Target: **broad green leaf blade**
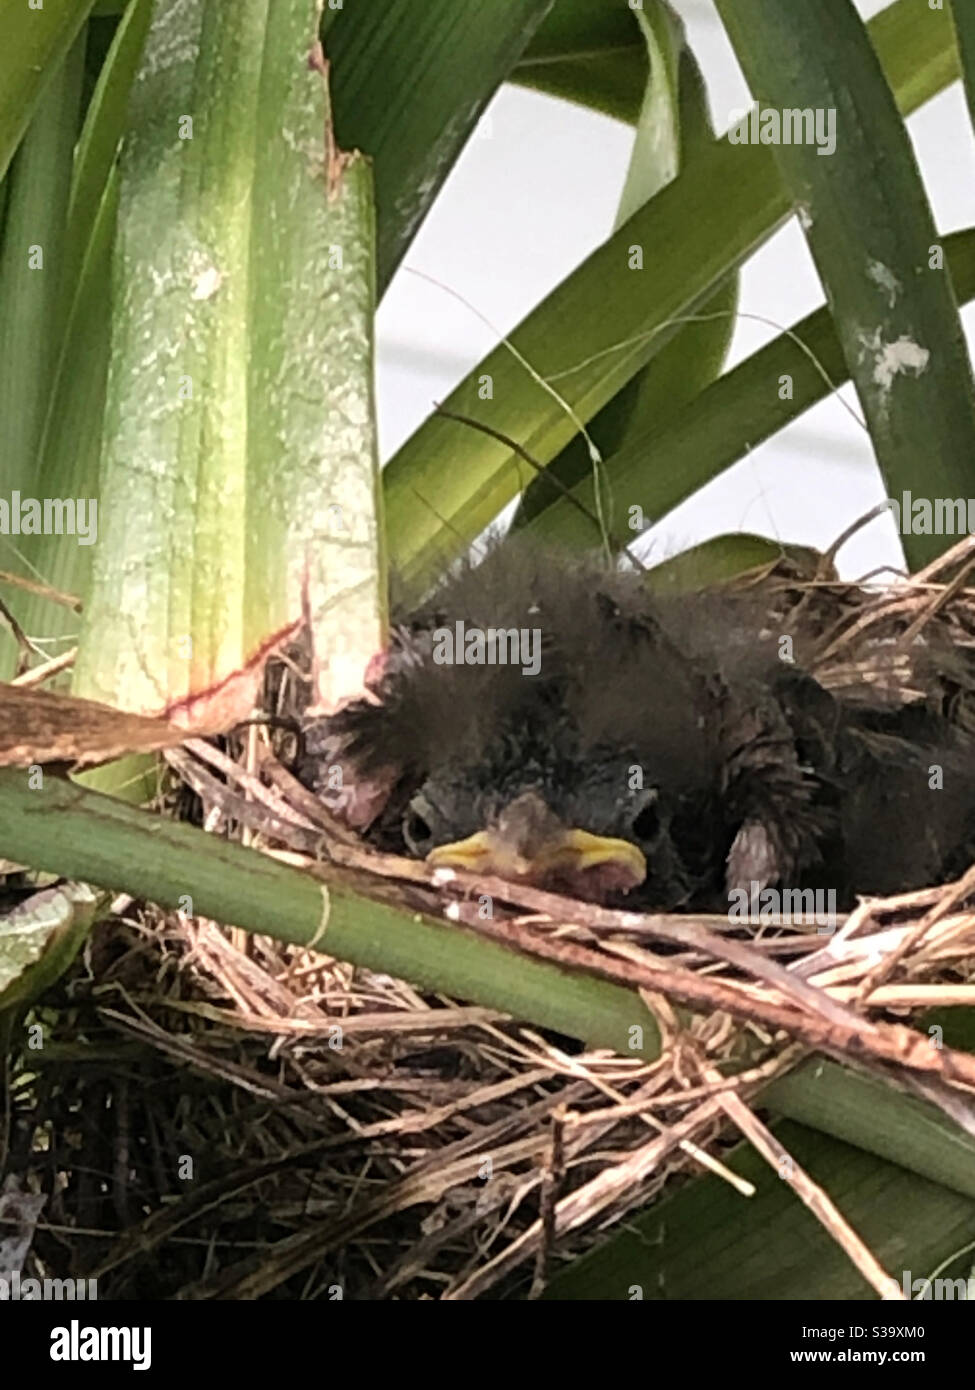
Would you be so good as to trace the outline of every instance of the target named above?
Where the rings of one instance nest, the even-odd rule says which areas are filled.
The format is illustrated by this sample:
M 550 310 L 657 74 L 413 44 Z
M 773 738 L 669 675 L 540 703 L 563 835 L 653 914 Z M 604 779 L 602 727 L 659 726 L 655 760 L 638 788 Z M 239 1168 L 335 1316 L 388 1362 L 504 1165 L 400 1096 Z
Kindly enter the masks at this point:
M 663 4 L 638 13 L 649 54 L 650 78 L 617 220 L 618 225 L 713 142 L 704 83 L 696 61 L 684 41 L 683 30 Z M 670 343 L 594 417 L 589 431 L 605 459 L 625 447 L 631 435 L 641 436 L 649 426 L 658 429 L 686 402 L 693 399 L 720 372 L 734 329 L 733 311 L 737 300 L 737 277 L 733 277 L 701 308 L 700 321 L 682 325 Z M 589 479 L 593 489 L 591 516 L 598 516 L 611 539 L 616 498 L 613 469 L 595 469 L 582 435 L 575 437 L 541 475 L 529 484 L 511 527 L 517 530 L 562 498 L 566 491 Z M 557 517 L 546 531 L 561 540 Z M 600 481 L 600 506 L 596 508 L 595 485 Z M 597 541 L 603 533 L 594 526 Z
M 625 121 L 635 122 L 642 104 L 646 81 L 646 58 L 627 23 L 618 0 L 560 0 L 512 74 L 513 81 L 587 105 Z M 871 20 L 868 26 L 878 51 L 883 54 L 888 78 L 905 112 L 916 108 L 930 97 L 932 81 L 936 90 L 942 90 L 959 76 L 955 47 L 946 40 L 944 5 L 923 0 L 895 0 Z M 932 21 L 923 27 L 919 24 L 926 9 Z M 968 0 L 955 0 L 964 7 Z
M 819 0 L 815 10 L 783 0 L 718 0 L 719 8 L 763 115 L 785 124 L 781 112 L 832 114 L 836 130 L 806 131 L 800 142 L 773 145 L 779 167 L 802 214 L 807 238 L 828 296 L 844 353 L 861 401 L 889 496 L 913 488 L 928 497 L 966 496 L 972 489 L 975 436 L 975 389 L 950 278 L 941 266 L 930 264 L 937 234 L 908 137 L 874 51 L 851 0 Z M 953 544 L 952 537 L 904 534 L 904 548 L 911 568 L 923 566 Z
M 718 1300 L 873 1299 L 877 1295 L 791 1188 L 750 1146 L 741 1143 L 725 1161 L 732 1170 L 757 1186 L 756 1196 L 745 1199 L 717 1176 L 700 1177 L 655 1204 L 648 1212 L 627 1220 L 627 1227 L 557 1275 L 546 1290 L 547 1299 L 633 1299 L 635 1286 L 646 1300 Z M 907 1270 L 913 1280 L 927 1275 L 975 1238 L 975 1201 L 825 1135 L 788 1122 L 776 1126 L 776 1137 L 823 1188 L 886 1269 L 900 1284 Z
M 153 6 L 152 0 L 132 0 L 122 17 L 102 66 L 86 115 L 76 151 L 68 212 L 68 240 L 64 282 L 71 292 L 75 291 L 110 171 L 114 165 L 125 127 L 129 94 L 147 34 Z
M 324 703 L 357 687 L 367 660 L 380 645 L 383 614 L 372 390 L 373 222 L 368 165 L 325 144 L 330 110 L 323 75 L 308 62 L 315 43 L 315 0 L 289 0 L 232 10 L 215 0 L 191 0 L 177 10 L 157 9 L 133 92 L 123 156 L 113 290 L 113 330 L 102 461 L 102 525 L 76 675 L 77 691 L 135 711 L 177 711 L 186 719 L 233 720 L 249 710 L 264 657 L 309 615 L 315 651 L 317 696 Z
M 901 114 L 906 116 L 924 104 L 934 92 L 942 91 L 960 76 L 959 58 L 948 14 L 936 0 L 896 0 L 873 17 L 866 26 Z
M 649 569 L 645 577 L 646 584 L 656 592 L 681 593 L 716 586 L 753 571 L 759 573 L 784 560 L 809 579 L 816 577 L 822 554 L 813 548 L 796 545 L 784 545 L 756 534 L 742 532 L 719 535 L 689 548 Z
M 660 1039 L 654 1017 L 636 994 L 616 985 L 525 958 L 460 927 L 425 917 L 400 902 L 379 902 L 362 896 L 338 871 L 329 874 L 329 885 L 261 853 L 46 775 L 41 789 L 29 790 L 24 772 L 3 768 L 0 772 L 0 856 L 111 889 L 121 889 L 174 909 L 178 908 L 290 942 L 318 948 L 333 957 L 409 980 L 414 984 L 484 1004 L 630 1056 L 659 1057 Z
M 69 883 L 39 891 L 14 908 L 0 914 L 0 1012 L 30 1003 L 61 976 L 71 963 L 84 941 L 92 924 L 105 904 L 105 895 L 97 893 L 84 883 Z
M 637 505 L 649 526 L 709 481 L 850 379 L 829 311 L 825 307 L 806 317 L 708 387 L 663 426 L 634 430 L 620 451 L 606 460 L 605 472 L 612 480 L 612 506 L 609 510 L 609 532 L 619 547 L 634 539 L 634 531 L 627 528 L 627 508 Z M 598 546 L 601 533 L 591 518 L 596 503 L 591 475 L 572 489 L 581 509 L 560 496 L 529 523 L 539 537 L 579 546 Z M 941 238 L 957 292 L 963 303 L 975 299 L 975 231 L 969 230 Z
M 261 652 L 271 634 L 283 631 L 301 614 L 307 619 L 312 641 L 314 706 L 329 710 L 343 697 L 359 692 L 367 664 L 385 641 L 387 588 L 374 402 L 375 218 L 371 169 L 362 154 L 333 151 L 328 166 L 322 163 L 317 134 L 330 119 L 327 85 L 306 80 L 301 61 L 302 16 L 308 0 L 290 0 L 291 21 L 284 6 L 270 6 L 259 106 L 261 126 L 285 112 L 299 144 L 289 159 L 260 135 L 255 166 L 249 315 L 247 534 L 244 651 Z
M 74 500 L 74 535 L 51 533 L 21 538 L 19 548 L 25 565 L 7 567 L 22 570 L 21 577 L 39 577 L 54 590 L 84 598 L 88 593 L 99 528 L 99 465 L 111 326 L 111 256 L 118 202 L 117 169 L 113 171 L 106 186 L 78 280 L 51 391 L 47 420 L 38 453 L 38 488 L 45 496 Z M 0 585 L 5 600 L 28 634 L 41 640 L 45 654 L 53 659 L 78 644 L 81 622 L 78 612 L 38 595 Z
M 100 449 L 111 323 L 110 262 L 118 200 L 116 153 L 125 125 L 130 88 L 145 38 L 152 7 L 151 0 L 133 0 L 117 29 L 90 101 L 76 151 L 64 246 L 64 297 L 69 310 L 49 397 L 45 426 L 38 452 L 38 488 L 48 497 L 98 500 Z M 76 542 L 55 534 L 24 538 L 20 547 L 33 572 L 58 590 L 82 596 L 88 593 L 98 514 L 93 535 Z M 80 623 L 77 613 L 39 598 L 11 592 L 7 597 L 26 632 L 43 640 L 50 657 L 77 643 Z
M 680 112 L 681 60 L 685 50 L 683 27 L 663 3 L 653 0 L 648 9 L 633 12 L 648 53 L 648 77 L 643 101 L 636 125 L 636 136 L 615 222 L 617 228 L 660 190 L 675 178 L 680 168 L 682 138 Z M 703 109 L 697 120 L 707 119 Z M 703 88 L 698 93 L 703 101 Z
M 960 1194 L 975 1199 L 975 1141 L 935 1107 L 882 1084 L 879 1080 L 846 1069 L 819 1057 L 772 1083 L 762 1094 L 762 1101 L 775 1113 L 863 1149 Z
M 510 77 L 516 82 L 549 94 L 582 103 L 628 122 L 637 121 L 644 99 L 647 81 L 647 52 L 633 21 L 635 11 L 612 0 L 558 0 L 530 43 Z
M 715 143 L 709 114 L 707 92 L 697 61 L 685 41 L 683 28 L 663 4 L 649 11 L 637 12 L 650 51 L 651 87 L 656 83 L 657 97 L 650 92 L 638 126 L 633 155 L 617 218 L 617 225 L 659 189 L 649 185 L 640 167 L 652 164 L 646 147 L 659 148 L 669 121 L 673 125 L 676 141 L 674 173 L 687 168 Z M 680 325 L 672 340 L 658 352 L 644 372 L 625 389 L 634 393 L 630 407 L 621 411 L 622 430 L 614 426 L 611 416 L 619 397 L 593 420 L 593 437 L 601 441 L 604 421 L 610 448 L 624 447 L 631 434 L 641 432 L 650 422 L 659 427 L 685 402 L 694 398 L 720 371 L 733 335 L 738 278 L 733 274 L 700 309 L 700 321 Z M 663 75 L 668 72 L 671 103 L 662 99 Z
M 3 422 L 3 476 L 5 488 L 23 488 L 28 495 L 35 480 L 36 452 L 46 412 L 51 376 L 55 365 L 65 313 L 63 267 L 66 210 L 78 116 L 84 44 L 77 42 L 49 85 L 7 180 L 9 189 L 0 260 L 0 418 Z
M 377 215 L 377 280 L 381 295 L 487 103 L 508 75 L 553 0 L 408 0 L 355 0 L 341 7 L 326 7 L 323 16 L 324 46 L 330 63 L 336 137 L 341 148 L 362 150 L 374 163 Z
M 50 400 L 51 384 L 58 360 L 65 318 L 65 223 L 73 150 L 77 129 L 83 61 L 83 40 L 78 40 L 45 91 L 32 124 L 5 181 L 9 192 L 0 253 L 0 478 L 6 503 L 18 513 L 4 524 L 0 542 L 0 569 L 29 573 L 29 559 L 25 558 L 36 538 L 32 535 L 21 536 L 21 502 L 48 496 L 38 486 L 37 455 Z M 0 626 L 0 676 L 12 674 L 16 647 L 4 624 Z M 33 528 L 35 522 L 25 514 L 23 526 Z
M 558 288 L 513 332 L 510 341 L 583 421 L 590 419 L 676 332 L 674 320 L 697 310 L 715 289 L 790 214 L 790 203 L 768 148 L 733 146 L 724 139 L 660 192 Z M 435 414 L 410 438 L 387 467 L 385 477 L 392 561 L 407 580 L 421 585 L 468 545 L 528 481 L 526 465 L 511 451 Z M 502 345 L 477 366 L 448 399 L 448 407 L 484 421 L 524 446 L 541 463 L 548 463 L 577 430 L 561 403 Z M 948 16 L 930 11 L 923 0 L 898 0 L 895 19 L 871 26 L 881 58 L 898 82 L 894 92 L 905 112 L 939 90 L 952 75 L 953 38 Z M 632 245 L 643 247 L 645 266 L 637 292 L 627 258 Z
M 0 33 L 4 38 L 0 53 L 0 179 L 4 176 L 47 87 L 59 72 L 92 7 L 92 0 L 50 0 L 41 8 L 30 7 L 26 0 L 0 0 Z

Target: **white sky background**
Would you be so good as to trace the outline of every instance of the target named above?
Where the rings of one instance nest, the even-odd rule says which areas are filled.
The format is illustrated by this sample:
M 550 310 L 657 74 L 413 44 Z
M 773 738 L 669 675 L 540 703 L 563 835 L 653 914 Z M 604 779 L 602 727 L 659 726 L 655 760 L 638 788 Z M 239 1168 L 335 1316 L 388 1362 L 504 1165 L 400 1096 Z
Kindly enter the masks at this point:
M 505 335 L 610 233 L 633 139 L 632 128 L 575 105 L 507 86 L 497 96 L 458 162 L 385 298 L 378 315 L 378 376 L 380 445 L 385 461 L 498 339 L 470 309 L 408 269 L 432 276 L 466 299 Z M 660 558 L 720 532 L 742 529 L 825 549 L 845 527 L 882 499 L 884 493 L 868 437 L 835 397 L 819 404 L 669 515 L 654 529 L 652 554 Z M 975 225 L 975 146 L 959 82 L 911 117 L 908 125 L 940 232 Z M 795 218 L 745 264 L 740 309 L 788 326 L 824 302 L 823 290 Z M 711 0 L 671 0 L 686 22 L 689 41 L 705 73 L 716 130 L 726 130 L 732 110 L 749 104 L 748 89 Z M 847 544 L 839 558 L 840 572 L 849 578 L 903 559 L 891 517 L 875 520 Z M 733 365 L 776 335 L 777 330 L 740 318 L 728 362 Z M 975 352 L 975 305 L 962 310 L 971 352 Z M 865 19 L 886 8 L 885 0 L 855 0 Z M 851 386 L 841 394 L 861 413 Z

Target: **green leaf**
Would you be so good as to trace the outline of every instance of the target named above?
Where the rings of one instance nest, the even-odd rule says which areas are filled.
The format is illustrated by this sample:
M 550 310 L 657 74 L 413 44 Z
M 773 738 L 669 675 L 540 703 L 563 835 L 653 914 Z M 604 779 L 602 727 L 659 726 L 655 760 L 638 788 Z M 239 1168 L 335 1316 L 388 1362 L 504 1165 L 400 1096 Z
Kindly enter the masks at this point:
M 71 963 L 87 936 L 91 926 L 105 906 L 106 897 L 81 883 L 66 883 L 35 893 L 16 907 L 0 915 L 0 1012 L 30 1003 L 61 976 Z
M 71 291 L 75 291 L 111 169 L 114 165 L 125 128 L 130 91 L 151 19 L 153 0 L 133 0 L 119 23 L 101 69 L 88 108 L 76 152 L 67 219 L 68 228 L 64 282 Z
M 928 101 L 933 93 L 944 89 L 959 78 L 960 72 L 958 55 L 948 14 L 939 6 L 932 6 L 929 0 L 896 0 L 873 17 L 866 26 L 901 114 L 906 116 Z
M 373 160 L 378 217 L 377 240 L 377 281 L 381 295 L 490 98 L 507 76 L 551 5 L 550 0 L 409 0 L 355 0 L 339 9 L 324 10 L 324 45 L 330 62 L 336 135 L 341 148 L 361 150 Z
M 118 202 L 116 153 L 125 125 L 129 95 L 149 21 L 152 0 L 135 0 L 119 24 L 96 83 L 77 146 L 64 242 L 64 297 L 69 309 L 48 399 L 45 425 L 38 451 L 38 490 L 50 498 L 98 499 L 100 446 L 111 327 L 110 261 Z M 42 575 L 55 589 L 83 596 L 89 591 L 93 544 L 80 544 L 55 534 L 21 538 L 20 547 L 26 566 L 7 565 L 28 575 Z M 12 592 L 7 596 L 25 631 L 44 640 L 50 657 L 77 643 L 80 620 L 74 612 L 36 597 Z
M 619 546 L 633 539 L 633 531 L 626 529 L 628 506 L 639 506 L 649 526 L 710 480 L 845 383 L 850 377 L 828 308 L 809 315 L 713 383 L 660 429 L 652 423 L 641 430 L 633 430 L 621 450 L 607 459 L 604 471 L 611 480 L 615 507 L 607 508 L 611 532 Z M 601 533 L 591 518 L 595 502 L 591 475 L 572 490 L 583 511 L 561 496 L 529 524 L 541 539 L 557 535 L 562 542 L 580 546 L 598 546 Z M 957 292 L 965 303 L 975 298 L 975 231 L 969 230 L 941 238 Z M 769 386 L 787 377 L 793 382 L 791 399 Z
M 767 147 L 732 146 L 724 139 L 700 157 L 637 213 L 522 322 L 509 339 L 521 361 L 503 344 L 474 369 L 445 402 L 451 410 L 476 417 L 518 442 L 540 463 L 548 463 L 578 430 L 564 403 L 586 422 L 661 349 L 681 325 L 674 321 L 699 310 L 728 276 L 790 213 L 790 203 Z M 435 414 L 406 443 L 384 471 L 392 561 L 407 580 L 421 586 L 464 549 L 526 484 L 526 469 L 516 453 Z M 934 93 L 948 80 L 953 43 L 950 23 L 921 0 L 898 0 L 896 20 L 873 28 L 882 60 L 902 84 L 894 90 L 905 111 Z M 628 265 L 628 249 L 635 244 L 644 248 L 644 268 L 638 281 Z M 494 398 L 485 400 L 486 378 L 490 378 Z
M 820 0 L 815 10 L 783 0 L 717 0 L 748 80 L 764 111 L 779 121 L 785 109 L 834 114 L 835 132 L 830 144 L 811 139 L 773 145 L 776 160 L 802 215 L 807 238 L 829 298 L 844 354 L 865 412 L 889 496 L 923 487 L 925 497 L 951 497 L 971 492 L 975 417 L 975 389 L 950 278 L 931 256 L 938 237 L 906 131 L 865 30 L 850 0 Z M 931 561 L 953 543 L 952 537 L 904 534 L 905 553 L 913 569 Z
M 646 584 L 656 592 L 681 593 L 719 585 L 751 571 L 763 571 L 787 558 L 797 570 L 811 579 L 816 576 L 822 554 L 813 548 L 796 545 L 784 545 L 752 533 L 729 533 L 710 538 L 649 569 L 646 575 Z
M 649 69 L 645 94 L 636 125 L 636 136 L 615 222 L 617 228 L 645 203 L 676 177 L 681 163 L 680 70 L 685 47 L 683 28 L 663 3 L 652 3 L 648 10 L 633 13 L 647 47 Z M 702 88 L 697 95 L 704 96 Z
M 65 219 L 74 144 L 77 130 L 84 44 L 76 43 L 49 85 L 7 180 L 10 188 L 0 256 L 0 418 L 4 423 L 3 455 L 5 484 L 30 494 L 35 480 L 36 452 L 44 422 L 63 323 Z
M 63 336 L 66 289 L 63 264 L 68 252 L 65 229 L 72 156 L 77 127 L 83 65 L 83 40 L 78 40 L 47 87 L 33 121 L 3 184 L 9 193 L 0 252 L 0 418 L 3 422 L 2 474 L 5 493 L 19 492 L 26 498 L 51 495 L 39 488 L 38 453 Z M 0 569 L 29 574 L 33 536 L 0 536 Z M 11 675 L 17 652 L 5 623 L 0 626 L 0 675 Z
M 650 77 L 617 220 L 618 225 L 713 143 L 705 86 L 696 62 L 684 40 L 683 28 L 663 5 L 654 5 L 649 11 L 637 12 L 648 47 Z M 737 277 L 731 277 L 701 309 L 701 322 L 683 324 L 669 343 L 594 418 L 589 429 L 605 459 L 626 447 L 630 436 L 641 436 L 649 426 L 659 430 L 686 402 L 693 399 L 719 373 L 734 331 L 733 311 L 737 300 Z M 588 479 L 594 484 L 590 513 L 607 523 L 613 512 L 613 468 L 595 469 L 585 440 L 578 434 L 540 476 L 528 485 L 511 527 L 518 530 L 565 496 L 565 492 Z M 557 518 L 544 527 L 548 536 L 563 541 Z M 598 509 L 594 492 L 597 475 L 602 481 Z M 574 518 L 570 533 L 585 525 L 585 518 Z M 603 538 L 598 528 L 593 526 L 594 544 Z
M 194 717 L 227 719 L 249 708 L 263 656 L 309 616 L 315 648 L 316 688 L 322 702 L 353 689 L 380 640 L 383 601 L 372 390 L 373 216 L 368 164 L 326 147 L 329 107 L 323 76 L 307 62 L 315 40 L 315 0 L 296 0 L 232 10 L 216 0 L 191 0 L 177 10 L 156 12 L 134 88 L 123 154 L 114 268 L 112 341 L 102 460 L 101 531 L 75 675 L 77 690 L 134 711 L 180 708 Z
M 631 123 L 638 119 L 647 86 L 647 53 L 633 19 L 635 12 L 613 0 L 558 0 L 510 76 L 515 82 L 558 97 L 579 102 Z
M 45 91 L 62 67 L 70 49 L 85 23 L 92 6 L 92 0 L 48 0 L 42 9 L 29 7 L 25 0 L 0 0 L 0 33 L 4 38 L 0 53 L 0 179 L 4 176 Z
M 970 1198 L 975 1198 L 975 1141 L 935 1107 L 893 1089 L 874 1078 L 850 1071 L 821 1058 L 812 1060 L 771 1084 L 762 1092 L 762 1102 L 778 1114 L 856 1146 Z
M 46 425 L 38 452 L 38 489 L 47 497 L 75 499 L 75 537 L 52 533 L 19 538 L 20 564 L 11 561 L 6 567 L 26 577 L 42 576 L 45 583 L 61 592 L 82 597 L 88 594 L 93 558 L 98 537 L 99 463 L 111 324 L 110 266 L 118 199 L 118 181 L 114 170 L 105 189 L 80 274 L 51 391 Z M 10 588 L 3 595 L 26 633 L 43 641 L 45 654 L 54 658 L 78 643 L 81 620 L 76 611 L 37 595 Z M 85 505 L 84 516 L 77 509 L 80 503 Z

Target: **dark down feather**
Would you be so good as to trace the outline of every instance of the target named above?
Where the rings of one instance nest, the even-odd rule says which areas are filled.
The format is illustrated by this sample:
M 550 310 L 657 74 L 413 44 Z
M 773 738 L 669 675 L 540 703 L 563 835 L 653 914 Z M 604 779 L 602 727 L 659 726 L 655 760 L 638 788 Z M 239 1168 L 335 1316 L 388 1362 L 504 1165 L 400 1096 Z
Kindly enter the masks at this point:
M 860 894 L 892 892 L 937 881 L 965 866 L 975 840 L 975 762 L 970 741 L 935 711 L 891 707 L 881 689 L 829 693 L 803 667 L 815 635 L 772 623 L 766 594 L 714 592 L 667 597 L 651 594 L 641 574 L 609 572 L 598 562 L 503 546 L 479 566 L 454 575 L 422 608 L 400 618 L 374 687 L 375 703 L 360 701 L 308 728 L 301 778 L 377 845 L 418 856 L 496 824 L 507 806 L 531 792 L 565 825 L 636 844 L 646 857 L 647 877 L 626 899 L 637 907 L 727 909 L 729 890 L 761 886 L 833 889 L 841 907 Z M 436 632 L 460 622 L 470 629 L 537 629 L 541 642 L 538 674 L 524 674 L 521 665 L 436 664 Z M 596 877 L 572 887 L 588 896 L 613 898 L 613 884 Z

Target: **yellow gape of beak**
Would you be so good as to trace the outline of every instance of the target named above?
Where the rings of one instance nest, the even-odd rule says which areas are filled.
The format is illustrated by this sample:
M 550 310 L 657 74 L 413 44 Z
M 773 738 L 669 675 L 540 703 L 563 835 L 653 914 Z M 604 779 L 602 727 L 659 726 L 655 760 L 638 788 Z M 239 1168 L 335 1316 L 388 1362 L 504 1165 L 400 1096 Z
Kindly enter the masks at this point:
M 560 827 L 558 831 L 527 855 L 496 830 L 483 830 L 465 839 L 435 848 L 427 856 L 427 863 L 434 867 L 447 867 L 503 877 L 538 882 L 554 877 L 577 875 L 603 865 L 616 865 L 624 871 L 633 887 L 646 879 L 646 859 L 637 846 L 625 840 L 594 835 L 581 829 Z

